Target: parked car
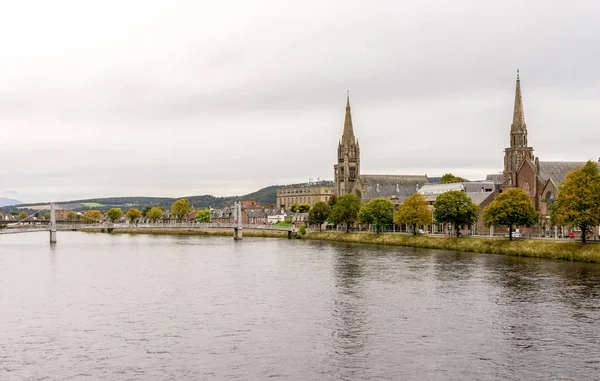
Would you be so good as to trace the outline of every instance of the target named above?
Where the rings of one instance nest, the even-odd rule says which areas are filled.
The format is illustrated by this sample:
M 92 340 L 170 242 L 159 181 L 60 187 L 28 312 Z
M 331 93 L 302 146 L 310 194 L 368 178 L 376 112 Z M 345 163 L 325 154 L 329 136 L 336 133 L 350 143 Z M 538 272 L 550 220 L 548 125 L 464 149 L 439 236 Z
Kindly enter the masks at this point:
M 425 234 L 425 231 L 422 229 L 418 229 L 417 232 L 419 234 Z

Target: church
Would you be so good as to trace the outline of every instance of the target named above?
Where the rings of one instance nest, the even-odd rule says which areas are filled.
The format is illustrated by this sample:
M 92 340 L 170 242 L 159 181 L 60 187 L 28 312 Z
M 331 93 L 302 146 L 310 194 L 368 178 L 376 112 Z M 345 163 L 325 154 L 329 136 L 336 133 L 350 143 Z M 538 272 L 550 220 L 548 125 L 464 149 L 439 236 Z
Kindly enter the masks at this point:
M 581 168 L 587 162 L 549 161 L 542 161 L 533 155 L 534 149 L 528 145 L 528 136 L 524 113 L 519 73 L 517 70 L 517 75 L 513 119 L 510 131 L 509 147 L 505 148 L 503 178 L 503 188 L 519 187 L 529 195 L 535 208 L 541 215 L 541 225 L 547 225 L 549 208 L 557 197 L 559 186 L 569 172 Z
M 342 139 L 338 143 L 337 162 L 334 166 L 334 192 L 338 197 L 348 194 L 355 193 L 365 202 L 375 198 L 386 198 L 399 205 L 409 196 L 417 192 L 420 187 L 430 182 L 426 175 L 377 175 L 360 173 L 360 148 L 359 143 L 354 134 L 351 113 L 350 100 L 348 94 Z

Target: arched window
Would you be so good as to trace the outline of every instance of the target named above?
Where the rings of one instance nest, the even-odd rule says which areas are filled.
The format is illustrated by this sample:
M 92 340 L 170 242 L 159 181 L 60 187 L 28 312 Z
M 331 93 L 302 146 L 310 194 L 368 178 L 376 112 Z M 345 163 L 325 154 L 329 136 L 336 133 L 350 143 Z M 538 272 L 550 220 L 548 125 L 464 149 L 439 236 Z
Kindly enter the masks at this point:
M 531 190 L 530 185 L 528 181 L 529 180 L 526 180 L 523 185 L 523 191 L 529 195 L 531 198 Z

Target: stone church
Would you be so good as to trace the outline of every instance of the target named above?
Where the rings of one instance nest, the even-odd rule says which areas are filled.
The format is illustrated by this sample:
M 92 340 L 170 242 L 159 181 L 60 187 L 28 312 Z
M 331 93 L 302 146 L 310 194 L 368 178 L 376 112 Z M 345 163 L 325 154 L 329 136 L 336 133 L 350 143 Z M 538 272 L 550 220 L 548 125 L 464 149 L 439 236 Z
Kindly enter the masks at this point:
M 348 194 L 355 193 L 364 201 L 368 201 L 374 198 L 386 198 L 397 204 L 401 203 L 409 196 L 417 192 L 420 187 L 430 182 L 426 175 L 372 175 L 360 173 L 360 148 L 359 143 L 354 134 L 351 113 L 350 101 L 348 96 L 342 137 L 338 145 L 337 162 L 334 166 L 334 192 L 338 197 Z
M 516 89 L 514 105 L 513 120 L 511 127 L 509 147 L 505 148 L 503 179 L 503 188 L 519 187 L 529 195 L 536 210 L 542 214 L 542 225 L 546 225 L 549 208 L 556 198 L 559 186 L 569 172 L 580 168 L 587 162 L 576 162 L 542 161 L 533 155 L 534 149 L 528 145 L 528 139 L 527 126 L 525 121 L 519 73 L 517 72 Z

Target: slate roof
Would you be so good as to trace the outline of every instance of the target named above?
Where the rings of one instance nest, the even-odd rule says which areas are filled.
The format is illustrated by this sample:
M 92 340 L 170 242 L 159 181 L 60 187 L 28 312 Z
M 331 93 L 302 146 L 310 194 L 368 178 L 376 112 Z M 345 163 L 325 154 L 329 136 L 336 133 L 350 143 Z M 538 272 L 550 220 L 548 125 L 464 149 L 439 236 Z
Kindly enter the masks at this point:
M 423 175 L 360 175 L 360 180 L 363 186 L 362 199 L 366 201 L 375 198 L 391 198 L 392 196 L 396 196 L 400 203 L 409 196 L 417 192 L 417 186 L 421 186 L 429 183 L 427 176 Z
M 471 198 L 471 199 L 475 205 L 479 206 L 493 194 L 495 193 L 493 192 L 467 192 L 466 195 Z
M 563 181 L 568 173 L 574 170 L 576 170 L 584 166 L 587 162 L 559 162 L 539 161 L 539 173 L 540 177 L 544 182 L 550 179 L 557 187 Z
M 245 212 L 249 218 L 266 218 L 267 216 L 264 209 L 244 209 L 243 212 Z
M 491 191 L 495 191 L 495 183 L 492 181 L 473 181 L 471 182 L 466 182 L 462 183 L 464 186 L 465 192 L 469 193 L 474 192 L 481 192 L 481 188 L 487 189 L 491 189 Z

